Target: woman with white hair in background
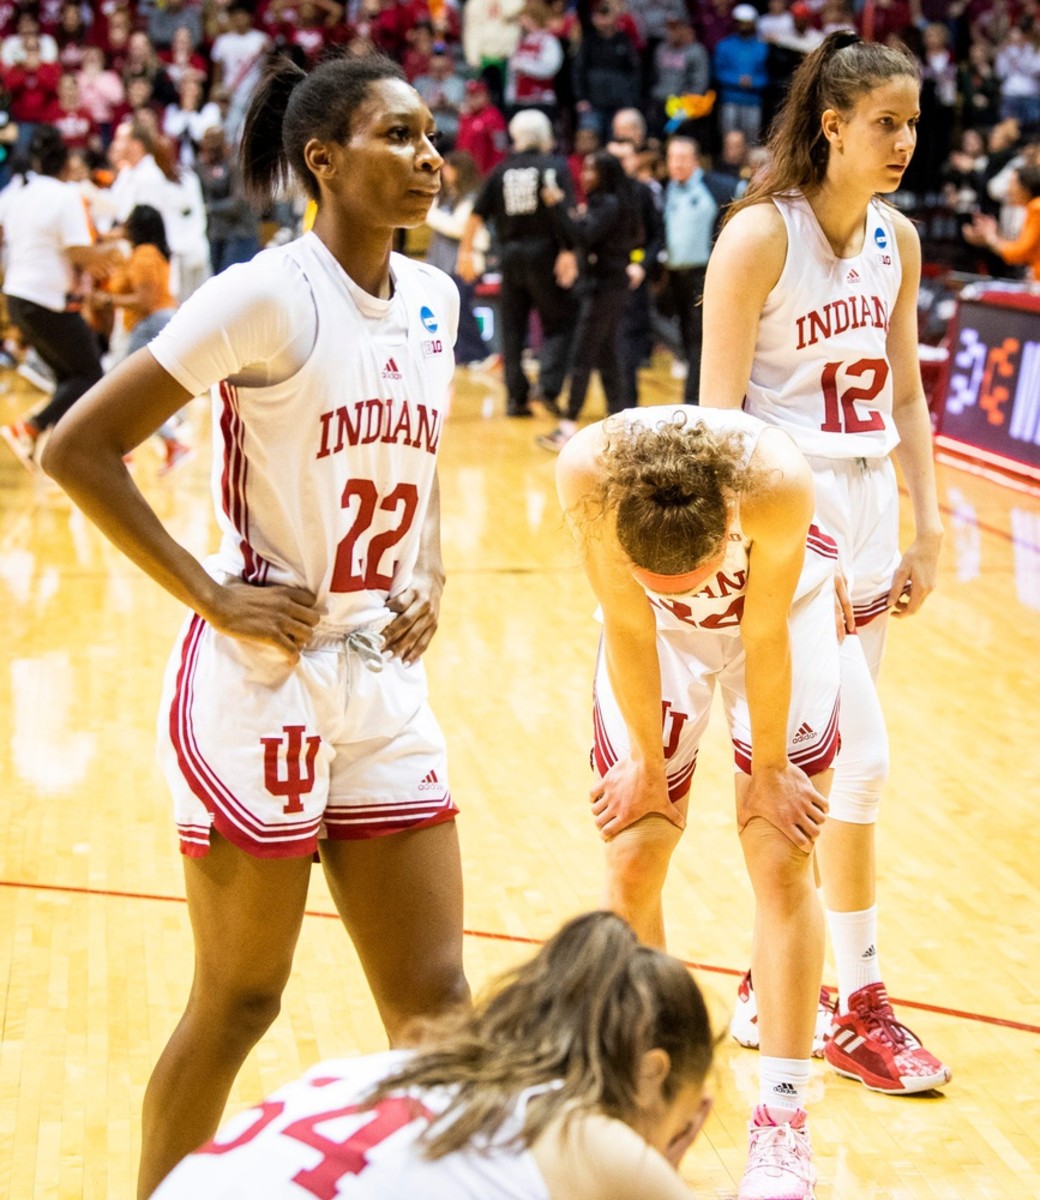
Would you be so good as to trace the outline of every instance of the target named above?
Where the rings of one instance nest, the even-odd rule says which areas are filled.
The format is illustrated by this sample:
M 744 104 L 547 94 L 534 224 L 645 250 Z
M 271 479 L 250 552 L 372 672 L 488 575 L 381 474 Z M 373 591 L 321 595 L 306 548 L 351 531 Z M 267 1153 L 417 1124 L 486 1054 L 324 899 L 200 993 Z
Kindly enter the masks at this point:
M 460 240 L 456 272 L 468 284 L 478 276 L 473 250 L 476 236 L 486 223 L 491 225 L 500 257 L 501 284 L 500 309 L 508 416 L 531 417 L 531 388 L 521 363 L 532 309 L 538 313 L 542 330 L 537 397 L 553 415 L 558 412 L 556 401 L 563 386 L 578 309 L 570 288 L 577 274 L 575 257 L 542 197 L 543 187 L 562 189 L 568 207 L 574 203 L 573 186 L 566 158 L 555 153 L 553 129 L 546 115 L 536 110 L 521 110 L 509 122 L 512 153 L 488 175 L 476 199 Z

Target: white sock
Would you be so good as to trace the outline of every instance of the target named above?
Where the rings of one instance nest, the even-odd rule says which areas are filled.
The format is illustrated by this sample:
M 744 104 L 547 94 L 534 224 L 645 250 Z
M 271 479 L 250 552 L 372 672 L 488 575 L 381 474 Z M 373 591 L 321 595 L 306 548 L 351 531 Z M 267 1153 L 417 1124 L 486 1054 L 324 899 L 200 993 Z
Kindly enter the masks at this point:
M 795 1110 L 804 1109 L 812 1061 L 808 1058 L 798 1060 L 760 1055 L 759 1060 L 760 1088 L 760 1102 L 774 1112 L 785 1110 L 793 1115 Z
M 828 910 L 826 916 L 837 968 L 839 992 L 839 1013 L 848 1012 L 848 1001 L 851 994 L 872 983 L 881 982 L 881 977 L 877 948 L 877 908 L 873 906 L 866 910 L 842 913 Z

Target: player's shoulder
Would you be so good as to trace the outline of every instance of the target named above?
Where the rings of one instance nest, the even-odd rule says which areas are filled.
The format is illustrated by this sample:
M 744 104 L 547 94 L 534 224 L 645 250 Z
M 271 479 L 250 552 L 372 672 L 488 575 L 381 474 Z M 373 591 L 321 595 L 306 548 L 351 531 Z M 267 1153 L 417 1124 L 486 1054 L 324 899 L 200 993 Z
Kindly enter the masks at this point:
M 886 205 L 885 214 L 890 223 L 895 235 L 901 258 L 906 259 L 921 259 L 920 237 L 917 227 L 911 219 L 897 209 Z
M 303 265 L 291 250 L 291 244 L 263 250 L 247 262 L 233 265 L 211 279 L 203 286 L 236 302 L 233 307 L 270 308 L 276 311 L 291 311 L 302 299 L 310 297 L 311 289 Z
M 566 1196 L 570 1200 L 642 1200 L 649 1195 L 661 1200 L 689 1200 L 690 1193 L 680 1177 L 660 1153 L 623 1121 L 590 1111 L 554 1123 L 533 1146 L 534 1156 L 551 1196 Z
M 778 278 L 786 261 L 788 248 L 788 236 L 787 225 L 778 207 L 768 197 L 760 201 L 738 209 L 726 223 L 717 240 L 715 251 L 732 265 L 740 264 L 742 268 L 759 276 Z

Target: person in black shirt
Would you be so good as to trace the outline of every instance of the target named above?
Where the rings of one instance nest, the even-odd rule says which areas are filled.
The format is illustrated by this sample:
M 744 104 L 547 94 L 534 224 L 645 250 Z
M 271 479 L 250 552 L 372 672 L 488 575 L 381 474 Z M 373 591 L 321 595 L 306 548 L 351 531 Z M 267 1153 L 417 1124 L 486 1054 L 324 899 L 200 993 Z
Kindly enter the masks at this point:
M 562 190 L 567 203 L 575 201 L 566 158 L 552 153 L 554 139 L 548 117 L 535 110 L 522 110 L 508 124 L 514 151 L 489 174 L 476 200 L 461 239 L 456 268 L 461 279 L 470 283 L 478 277 L 473 257 L 473 238 L 484 223 L 491 223 L 501 258 L 501 326 L 508 416 L 530 417 L 530 386 L 521 364 L 532 307 L 538 314 L 542 328 L 538 389 L 541 400 L 553 412 L 566 376 L 570 347 L 577 317 L 577 301 L 567 286 L 574 281 L 574 260 L 542 195 L 546 186 Z
M 606 150 L 585 157 L 580 178 L 588 200 L 585 210 L 573 215 L 566 208 L 562 189 L 544 186 L 541 199 L 550 207 L 563 241 L 579 248 L 579 276 L 576 290 L 580 301 L 580 311 L 574 340 L 566 417 L 554 432 L 536 439 L 543 448 L 558 452 L 576 431 L 593 369 L 598 371 L 610 414 L 624 410 L 626 398 L 617 335 L 630 290 L 628 270 L 631 252 L 642 240 L 638 195 L 617 158 Z

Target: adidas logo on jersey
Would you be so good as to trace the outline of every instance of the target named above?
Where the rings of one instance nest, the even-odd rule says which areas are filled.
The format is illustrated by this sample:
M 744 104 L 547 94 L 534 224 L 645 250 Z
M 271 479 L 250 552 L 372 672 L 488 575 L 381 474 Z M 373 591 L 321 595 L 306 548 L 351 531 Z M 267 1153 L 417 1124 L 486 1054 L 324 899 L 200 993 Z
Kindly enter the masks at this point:
M 860 277 L 857 271 L 853 268 L 849 270 L 849 271 L 846 277 L 846 283 L 851 284 L 858 284 L 860 281 Z
M 395 361 L 391 356 L 387 361 L 382 371 L 382 377 L 385 379 L 392 379 L 399 380 L 402 378 L 402 374 L 398 368 Z
M 797 731 L 792 741 L 796 745 L 806 741 L 816 736 L 814 731 L 811 726 L 803 722 Z
M 431 771 L 418 785 L 418 791 L 436 790 L 443 791 L 445 786 L 437 779 L 436 771 Z

